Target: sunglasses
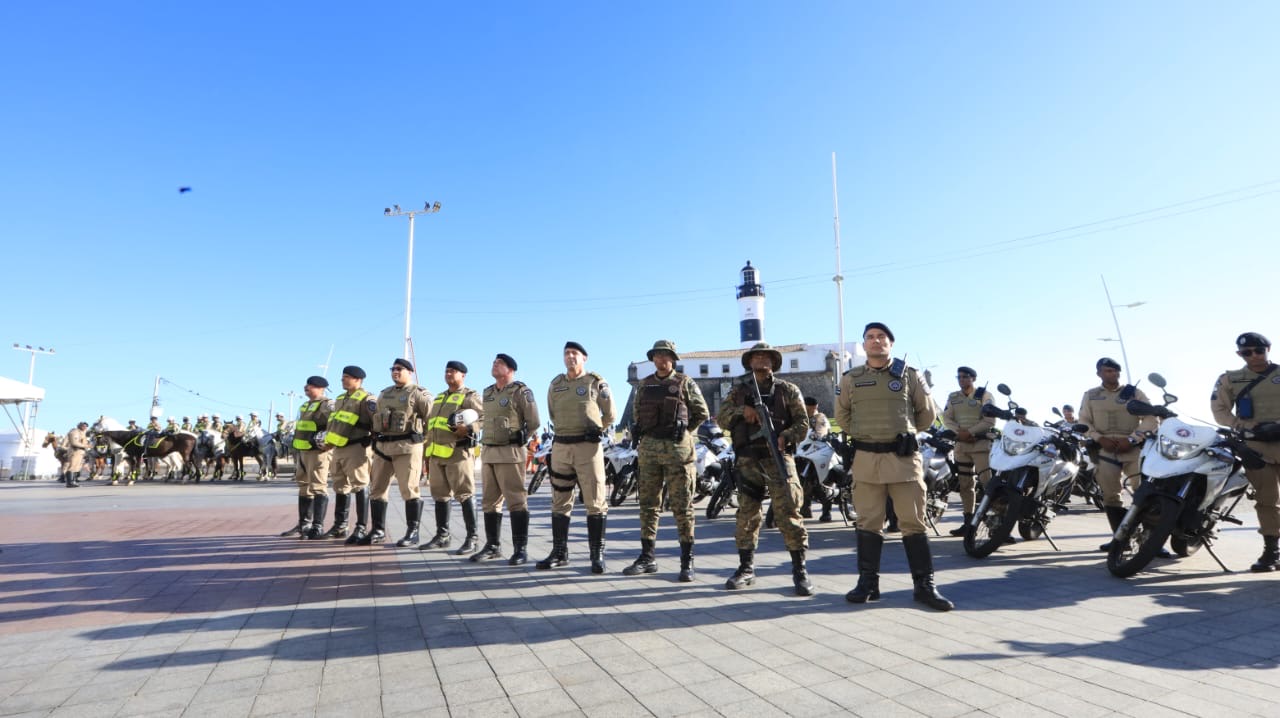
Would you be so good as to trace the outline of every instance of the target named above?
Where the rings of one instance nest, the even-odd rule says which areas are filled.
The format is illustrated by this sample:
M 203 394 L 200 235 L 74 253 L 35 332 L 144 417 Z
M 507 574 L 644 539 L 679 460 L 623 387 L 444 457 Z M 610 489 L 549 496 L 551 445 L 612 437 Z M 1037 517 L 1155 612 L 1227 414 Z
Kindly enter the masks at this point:
M 390 368 L 391 373 L 392 372 L 397 372 L 404 371 L 404 368 L 399 366 L 395 366 Z
M 1263 348 L 1243 348 L 1237 352 L 1240 357 L 1248 357 L 1254 355 L 1263 356 L 1266 354 L 1267 350 Z

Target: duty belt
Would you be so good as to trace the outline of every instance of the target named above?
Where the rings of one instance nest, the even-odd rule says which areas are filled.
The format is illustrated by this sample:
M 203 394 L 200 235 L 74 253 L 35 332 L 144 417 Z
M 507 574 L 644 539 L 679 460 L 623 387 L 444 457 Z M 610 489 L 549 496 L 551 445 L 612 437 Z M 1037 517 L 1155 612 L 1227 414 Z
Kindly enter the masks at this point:
M 896 452 L 898 446 L 897 442 L 866 442 L 855 440 L 851 442 L 855 450 L 862 451 L 866 451 L 872 453 L 892 453 Z
M 585 435 L 567 436 L 556 435 L 554 439 L 556 443 L 570 444 L 585 443 L 598 443 L 601 441 L 599 437 L 592 438 Z
M 679 431 L 673 427 L 663 427 L 644 431 L 642 435 L 645 438 L 652 438 L 672 440 L 679 440 L 685 432 L 683 430 Z
M 386 434 L 376 434 L 376 441 L 383 442 L 389 442 L 405 440 L 414 440 L 415 436 L 414 432 L 394 435 Z

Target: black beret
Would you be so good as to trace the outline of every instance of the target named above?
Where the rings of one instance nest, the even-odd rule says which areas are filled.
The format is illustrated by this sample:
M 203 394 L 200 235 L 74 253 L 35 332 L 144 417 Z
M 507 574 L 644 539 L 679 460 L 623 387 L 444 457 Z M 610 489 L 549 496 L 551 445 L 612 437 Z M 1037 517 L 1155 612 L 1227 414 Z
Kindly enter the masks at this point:
M 344 375 L 350 376 L 354 378 L 362 380 L 366 378 L 366 372 L 361 367 L 353 365 L 348 365 L 343 368 L 341 373 Z
M 446 370 L 451 369 L 464 374 L 468 373 L 466 365 L 459 361 L 452 360 L 446 363 Z
M 516 371 L 518 367 L 516 360 L 509 355 L 504 353 L 498 353 L 495 358 L 506 364 L 512 371 Z
M 1253 347 L 1257 347 L 1269 349 L 1271 346 L 1270 342 L 1261 334 L 1254 332 L 1247 332 L 1239 336 L 1236 341 L 1237 348 Z
M 393 363 L 393 367 L 398 366 L 403 368 L 411 372 L 415 371 L 413 364 L 406 359 L 402 358 L 397 358 Z
M 977 372 L 970 367 L 964 366 L 960 366 L 957 370 L 957 374 L 966 374 L 975 379 L 977 378 Z
M 815 398 L 806 396 L 804 400 L 805 405 L 810 406 L 817 406 L 819 401 Z
M 891 342 L 897 341 L 896 340 L 893 333 L 885 324 L 878 322 L 871 322 L 865 326 L 863 336 L 865 337 L 866 333 L 872 329 L 880 329 L 885 333 Z
M 1114 359 L 1107 357 L 1103 357 L 1098 360 L 1096 364 L 1096 370 L 1100 370 L 1105 367 L 1114 369 L 1118 371 L 1121 370 L 1121 365 Z
M 307 378 L 306 385 L 321 388 L 326 388 L 329 386 L 329 382 L 323 377 L 314 375 Z
M 584 355 L 584 356 L 588 356 L 588 353 L 585 349 L 580 343 L 572 341 L 568 341 L 565 345 L 564 350 L 574 349 L 578 351 Z

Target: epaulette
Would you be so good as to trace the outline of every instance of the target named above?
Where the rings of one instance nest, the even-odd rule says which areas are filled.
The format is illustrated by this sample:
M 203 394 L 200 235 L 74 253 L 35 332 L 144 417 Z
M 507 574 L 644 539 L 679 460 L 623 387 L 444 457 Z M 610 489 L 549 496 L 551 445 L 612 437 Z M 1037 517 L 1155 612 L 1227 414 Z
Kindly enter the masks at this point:
M 603 383 L 607 383 L 603 376 L 598 373 L 594 372 L 587 372 L 589 376 L 593 377 L 597 382 Z
M 552 383 L 553 385 L 563 383 L 567 381 L 566 375 L 562 373 L 553 378 Z

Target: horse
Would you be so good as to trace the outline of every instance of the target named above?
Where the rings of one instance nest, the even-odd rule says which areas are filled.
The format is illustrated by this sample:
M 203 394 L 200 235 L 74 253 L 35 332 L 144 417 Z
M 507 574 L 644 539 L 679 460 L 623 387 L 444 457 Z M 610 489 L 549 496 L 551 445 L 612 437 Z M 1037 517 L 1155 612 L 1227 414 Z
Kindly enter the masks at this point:
M 50 430 L 46 435 L 41 446 L 42 449 L 52 446 L 54 450 L 54 455 L 59 464 L 64 464 L 66 460 L 67 450 L 65 443 L 65 436 L 59 436 Z
M 216 481 L 222 477 L 225 463 L 225 441 L 220 432 L 206 428 L 199 433 L 194 461 L 196 473 L 196 482 L 200 481 L 205 471 L 211 469 L 210 478 Z
M 101 426 L 96 425 L 91 431 L 92 443 L 86 455 L 91 460 L 89 480 L 96 478 L 109 469 L 111 478 L 114 482 L 119 479 L 123 457 L 123 449 L 108 437 L 101 435 Z
M 264 468 L 263 457 L 256 439 L 245 436 L 239 436 L 230 432 L 226 438 L 226 457 L 232 467 L 230 480 L 237 481 L 243 481 L 245 476 L 244 460 L 251 457 L 257 462 L 259 471 L 259 480 L 264 480 Z
M 184 432 L 171 435 L 160 435 L 159 439 L 149 446 L 146 441 L 147 431 L 104 431 L 98 432 L 121 446 L 130 464 L 130 470 L 127 475 L 130 486 L 137 477 L 142 458 L 163 458 L 172 453 L 177 453 L 182 461 L 182 475 L 184 479 L 192 469 L 191 459 L 196 443 L 196 435 Z

